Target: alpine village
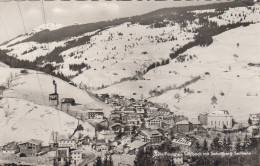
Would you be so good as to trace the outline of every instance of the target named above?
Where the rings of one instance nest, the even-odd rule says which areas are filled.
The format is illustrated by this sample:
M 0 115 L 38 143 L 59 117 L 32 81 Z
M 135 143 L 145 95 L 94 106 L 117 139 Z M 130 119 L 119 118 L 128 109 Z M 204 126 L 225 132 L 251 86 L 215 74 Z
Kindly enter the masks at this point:
M 212 3 L 207 5 L 167 8 L 142 15 L 88 24 L 74 24 L 70 26 L 63 26 L 49 23 L 1 44 L 0 50 L 0 165 L 9 166 L 40 165 L 71 166 L 257 166 L 260 162 L 260 84 L 260 44 L 259 40 L 260 30 L 260 4 L 256 1 L 232 1 L 220 3 Z M 21 6 L 23 2 L 17 2 Z

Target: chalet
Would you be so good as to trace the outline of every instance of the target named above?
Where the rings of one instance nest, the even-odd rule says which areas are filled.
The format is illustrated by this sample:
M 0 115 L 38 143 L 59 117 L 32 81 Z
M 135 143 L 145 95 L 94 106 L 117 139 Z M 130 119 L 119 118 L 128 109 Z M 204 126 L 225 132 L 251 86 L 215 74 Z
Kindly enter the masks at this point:
M 64 166 L 68 164 L 69 162 L 70 164 L 70 148 L 68 147 L 60 147 L 56 150 L 57 162 L 56 160 L 58 166 L 59 165 L 64 165 Z
M 116 123 L 109 126 L 109 127 L 113 132 L 118 133 L 121 131 L 122 132 L 124 132 L 124 126 L 123 125 L 119 123 Z
M 156 129 L 162 126 L 162 120 L 159 118 L 157 117 L 153 117 L 155 118 L 149 118 L 145 120 L 145 127 L 148 128 L 152 129 Z
M 109 145 L 104 139 L 102 140 L 98 140 L 100 139 L 96 140 L 94 144 L 93 145 L 96 150 L 96 151 L 101 152 L 108 152 L 109 150 Z
M 161 141 L 162 141 L 162 134 L 156 130 L 141 130 L 138 135 L 140 139 L 144 142 L 157 143 Z
M 162 127 L 169 127 L 170 128 L 174 126 L 175 125 L 174 116 L 173 115 L 169 115 L 165 117 L 158 117 L 162 119 Z
M 141 122 L 142 124 L 141 120 L 140 115 L 139 115 L 135 113 L 128 113 L 130 114 L 125 114 L 127 115 L 122 116 L 122 120 L 124 124 L 126 124 L 130 126 L 141 126 Z
M 168 138 L 169 136 L 168 130 L 164 128 L 161 128 L 161 127 L 157 129 L 156 130 L 161 133 L 164 138 Z
M 20 149 L 20 155 L 23 156 L 37 156 L 38 154 L 41 150 L 42 145 L 42 141 L 34 139 L 31 139 L 31 140 L 20 143 L 18 145 Z
M 103 110 L 99 109 L 94 109 L 90 110 L 87 110 L 87 118 L 90 119 L 103 119 L 104 115 Z
M 102 130 L 102 131 L 97 133 L 97 138 L 101 140 L 103 139 L 107 141 L 114 141 L 116 137 L 116 135 L 114 131 L 106 130 Z
M 183 133 L 190 132 L 192 130 L 192 126 L 190 122 L 187 120 L 183 120 L 176 123 L 176 124 L 172 129 L 173 132 L 176 133 Z
M 141 122 L 142 124 L 141 120 L 140 115 L 139 115 L 135 113 L 131 114 L 129 114 L 128 117 L 127 121 L 127 125 L 131 126 L 135 125 L 136 126 L 141 126 Z
M 157 115 L 158 111 L 157 113 L 158 109 L 157 107 L 148 107 L 146 111 L 148 117 L 153 117 L 157 116 Z
M 106 144 L 102 145 L 96 146 L 96 151 L 99 152 L 108 152 L 109 150 L 109 146 Z
M 141 118 L 144 118 L 145 114 L 145 109 L 143 108 L 138 108 L 137 107 L 136 112 Z
M 82 162 L 83 156 L 83 152 L 85 151 L 81 150 L 73 150 L 75 151 L 71 151 L 71 161 L 72 163 L 77 165 Z
M 125 152 L 126 150 L 126 153 L 133 155 L 137 154 L 137 153 L 139 150 L 140 149 L 144 147 L 145 145 L 146 147 L 147 142 L 143 142 L 143 141 L 136 140 L 136 141 L 131 142 L 133 143 L 127 144 L 126 148 Z
M 19 152 L 19 147 L 17 143 L 13 141 L 14 142 L 10 142 L 3 146 L 2 149 L 2 154 L 15 154 Z
M 77 149 L 77 145 L 76 140 L 72 139 L 60 139 L 58 142 L 58 147 L 69 147 L 71 149 Z
M 172 146 L 175 147 L 179 147 L 179 149 L 183 152 L 194 152 L 195 148 L 195 145 L 196 139 L 192 138 L 190 138 L 183 136 L 185 137 L 178 138 L 174 138 L 172 141 Z

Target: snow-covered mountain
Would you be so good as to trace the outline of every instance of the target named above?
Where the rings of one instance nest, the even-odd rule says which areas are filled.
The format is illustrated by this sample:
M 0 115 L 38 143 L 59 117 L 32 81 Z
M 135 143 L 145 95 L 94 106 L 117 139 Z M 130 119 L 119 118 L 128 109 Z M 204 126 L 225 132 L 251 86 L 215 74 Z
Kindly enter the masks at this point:
M 16 68 L 17 69 L 11 68 L 1 63 L 0 66 L 0 85 L 6 86 L 6 88 L 1 96 L 0 105 L 0 133 L 7 133 L 0 136 L 0 146 L 11 141 L 24 141 L 30 139 L 38 139 L 43 141 L 44 145 L 48 145 L 53 137 L 53 133 L 58 133 L 59 138 L 66 138 L 73 133 L 79 123 L 84 129 L 82 133 L 91 137 L 93 137 L 95 133 L 94 127 L 87 122 L 84 122 L 60 110 L 60 108 L 52 107 L 49 104 L 49 100 L 48 95 L 54 92 L 53 81 L 54 79 L 56 81 L 58 94 L 60 99 L 65 98 L 74 98 L 77 104 L 74 109 L 71 106 L 71 111 L 78 111 L 78 109 L 103 109 L 106 115 L 110 114 L 111 109 L 109 106 L 104 104 L 84 91 L 58 78 L 56 78 L 44 73 L 31 70 L 27 70 Z M 76 137 L 79 135 L 76 132 Z
M 23 35 L 1 46 L 0 49 L 5 51 L 7 55 L 19 60 L 27 60 L 35 63 L 31 64 L 47 69 L 51 65 L 55 72 L 63 75 L 76 84 L 90 88 L 102 88 L 135 77 L 137 73 L 142 74 L 155 66 L 164 64 L 169 62 L 169 59 L 175 58 L 177 53 L 194 45 L 207 45 L 211 43 L 212 36 L 235 27 L 260 21 L 259 15 L 260 9 L 259 5 L 246 4 L 243 2 L 229 2 L 227 3 L 215 4 L 193 7 L 171 8 L 163 9 L 143 15 L 89 24 L 75 24 L 65 27 L 55 24 L 44 25 L 36 29 L 27 35 Z
M 259 106 L 257 102 L 259 90 L 257 89 L 259 60 L 259 40 L 260 6 L 254 3 L 240 2 L 229 2 L 200 6 L 161 9 L 144 15 L 87 24 L 74 24 L 66 27 L 50 25 L 42 26 L 31 33 L 21 36 L 0 46 L 0 60 L 12 67 L 35 69 L 46 72 L 72 82 L 82 89 L 88 89 L 95 93 L 114 93 L 137 98 L 143 97 L 155 102 L 167 103 L 173 112 L 195 117 L 202 112 L 207 112 L 210 108 L 210 99 L 214 94 L 217 98 L 221 109 L 228 109 L 238 121 L 244 121 L 249 118 L 246 114 L 257 111 L 254 106 Z M 43 104 L 37 81 L 39 75 L 45 94 L 45 99 L 52 90 L 52 78 L 42 73 L 37 74 L 30 70 L 28 75 L 18 76 L 14 82 L 18 85 L 5 93 L 6 97 L 14 96 L 24 100 L 23 94 L 32 92 L 36 97 L 29 96 L 26 100 L 37 99 L 36 103 Z M 58 85 L 62 97 L 70 96 L 88 107 L 110 109 L 83 91 L 76 88 L 61 80 L 57 79 Z M 190 89 L 184 93 L 184 88 Z

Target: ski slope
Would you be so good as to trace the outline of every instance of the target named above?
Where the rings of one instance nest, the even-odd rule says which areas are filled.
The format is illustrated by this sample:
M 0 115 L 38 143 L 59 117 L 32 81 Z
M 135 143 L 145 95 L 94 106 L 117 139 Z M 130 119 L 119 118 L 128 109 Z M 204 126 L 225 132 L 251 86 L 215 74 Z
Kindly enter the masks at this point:
M 4 97 L 14 98 L 18 98 L 30 101 L 42 105 L 49 105 L 49 94 L 54 93 L 53 79 L 57 84 L 57 89 L 59 96 L 60 100 L 63 98 L 74 98 L 77 103 L 86 106 L 86 108 L 100 109 L 104 109 L 104 111 L 109 111 L 110 107 L 97 100 L 96 98 L 89 96 L 89 94 L 83 90 L 71 85 L 68 83 L 60 79 L 51 76 L 41 72 L 31 70 L 27 70 L 29 74 L 22 74 L 21 71 L 23 69 L 3 68 L 1 66 L 0 71 L 1 77 L 0 84 L 6 84 L 6 80 L 13 74 L 13 82 L 12 80 L 10 88 L 4 91 Z
M 74 131 L 78 125 L 78 120 L 75 118 L 70 116 L 65 113 L 50 107 L 39 105 L 29 102 L 25 100 L 12 98 L 5 98 L 0 101 L 0 130 L 1 134 L 0 139 L 0 146 L 12 141 L 18 141 L 16 142 L 25 141 L 31 139 L 37 139 L 43 141 L 43 145 L 47 145 L 53 141 L 53 132 L 58 132 L 58 138 L 68 138 Z M 79 121 L 79 124 L 83 125 L 84 130 L 79 132 L 85 135 L 90 135 L 88 136 L 93 137 L 95 133 L 95 129 L 91 125 L 86 122 Z M 78 133 L 74 134 L 77 138 Z

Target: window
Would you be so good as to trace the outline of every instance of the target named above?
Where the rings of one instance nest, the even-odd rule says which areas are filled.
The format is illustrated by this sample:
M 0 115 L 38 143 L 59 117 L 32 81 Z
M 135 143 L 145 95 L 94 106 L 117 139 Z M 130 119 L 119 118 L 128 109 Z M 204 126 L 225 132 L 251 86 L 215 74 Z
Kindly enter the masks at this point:
M 213 125 L 213 121 L 211 121 L 211 125 Z
M 220 125 L 220 120 L 219 122 L 219 127 Z
M 228 122 L 227 120 L 227 124 L 228 126 Z

